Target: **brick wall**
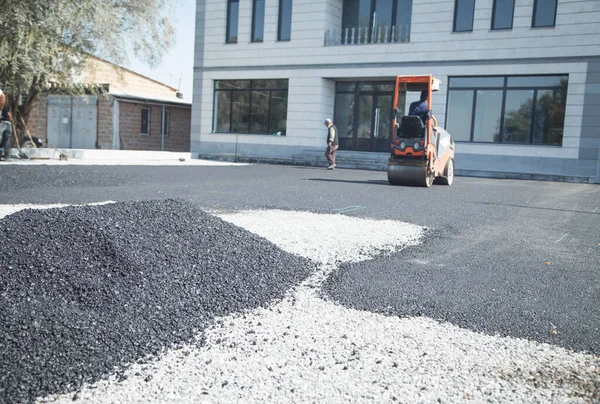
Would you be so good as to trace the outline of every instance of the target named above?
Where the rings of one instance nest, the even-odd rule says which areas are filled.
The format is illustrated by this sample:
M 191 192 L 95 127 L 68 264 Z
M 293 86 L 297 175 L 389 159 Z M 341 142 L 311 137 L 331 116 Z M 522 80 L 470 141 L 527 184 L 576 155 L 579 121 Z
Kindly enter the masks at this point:
M 40 94 L 37 98 L 32 107 L 27 124 L 27 128 L 30 134 L 39 138 L 45 141 L 47 138 L 47 112 L 48 98 L 47 94 Z
M 162 107 L 157 105 L 149 105 L 138 103 L 120 102 L 120 122 L 119 127 L 123 150 L 161 150 L 161 123 Z M 164 151 L 185 152 L 190 152 L 190 132 L 191 108 L 187 107 L 166 106 L 166 110 L 170 111 L 169 136 L 164 138 Z M 141 112 L 142 108 L 146 108 L 150 109 L 150 135 L 141 135 Z
M 93 57 L 89 57 L 86 63 L 85 71 L 79 81 L 86 83 L 103 84 L 109 84 L 109 91 L 134 95 L 140 95 L 142 94 L 159 98 L 172 98 L 176 99 L 176 90 L 166 85 L 131 71 L 116 66 L 109 63 Z
M 113 137 L 113 112 L 114 98 L 110 96 L 102 96 L 98 98 L 97 115 L 97 146 L 102 149 L 112 149 Z

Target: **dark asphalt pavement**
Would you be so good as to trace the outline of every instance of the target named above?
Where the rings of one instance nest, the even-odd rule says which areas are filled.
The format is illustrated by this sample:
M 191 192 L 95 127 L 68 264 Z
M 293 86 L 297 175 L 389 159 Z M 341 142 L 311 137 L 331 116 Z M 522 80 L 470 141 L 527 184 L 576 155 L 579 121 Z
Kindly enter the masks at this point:
M 592 185 L 457 177 L 452 187 L 435 185 L 431 189 L 388 186 L 385 172 L 350 170 L 327 171 L 319 168 L 280 166 L 205 167 L 192 166 L 179 167 L 0 166 L 0 203 L 80 203 L 110 200 L 121 201 L 169 198 L 181 198 L 208 209 L 233 210 L 252 208 L 272 208 L 305 210 L 322 213 L 334 213 L 348 207 L 346 214 L 358 217 L 401 220 L 429 227 L 430 239 L 424 244 L 387 258 L 346 266 L 328 281 L 325 292 L 332 298 L 350 307 L 397 315 L 424 315 L 486 333 L 521 337 L 600 354 L 600 186 Z

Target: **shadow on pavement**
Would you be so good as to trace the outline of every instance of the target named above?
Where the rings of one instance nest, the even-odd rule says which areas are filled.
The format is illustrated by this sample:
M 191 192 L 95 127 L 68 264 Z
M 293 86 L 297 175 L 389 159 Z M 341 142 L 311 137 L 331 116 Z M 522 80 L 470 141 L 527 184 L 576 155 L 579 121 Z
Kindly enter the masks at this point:
M 333 179 L 315 178 L 314 178 L 310 178 L 306 180 L 312 181 L 329 182 L 350 183 L 363 184 L 384 185 L 389 185 L 388 181 L 384 180 L 367 180 L 363 181 L 351 180 Z

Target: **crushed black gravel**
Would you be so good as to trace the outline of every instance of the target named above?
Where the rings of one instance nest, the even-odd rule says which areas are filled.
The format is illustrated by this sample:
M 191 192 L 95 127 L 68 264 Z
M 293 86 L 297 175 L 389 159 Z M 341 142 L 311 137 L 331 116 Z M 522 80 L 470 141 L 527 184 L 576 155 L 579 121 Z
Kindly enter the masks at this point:
M 315 265 L 302 258 L 284 252 L 269 242 L 181 201 L 163 200 L 44 210 L 25 210 L 0 220 L 0 392 L 0 402 L 31 402 L 35 397 L 76 390 L 81 383 L 95 381 L 136 361 L 147 359 L 163 350 L 194 339 L 212 318 L 261 306 L 284 295 L 289 288 L 307 277 Z

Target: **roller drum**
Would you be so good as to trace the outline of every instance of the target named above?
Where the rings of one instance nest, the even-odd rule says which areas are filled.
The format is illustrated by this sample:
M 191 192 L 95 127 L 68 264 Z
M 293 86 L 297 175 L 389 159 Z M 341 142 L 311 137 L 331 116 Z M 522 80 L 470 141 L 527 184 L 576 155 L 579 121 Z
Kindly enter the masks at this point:
M 432 176 L 428 174 L 426 166 L 417 166 L 393 164 L 388 164 L 388 168 L 387 170 L 389 183 L 393 185 L 403 185 L 416 186 L 429 187 L 433 181 Z

